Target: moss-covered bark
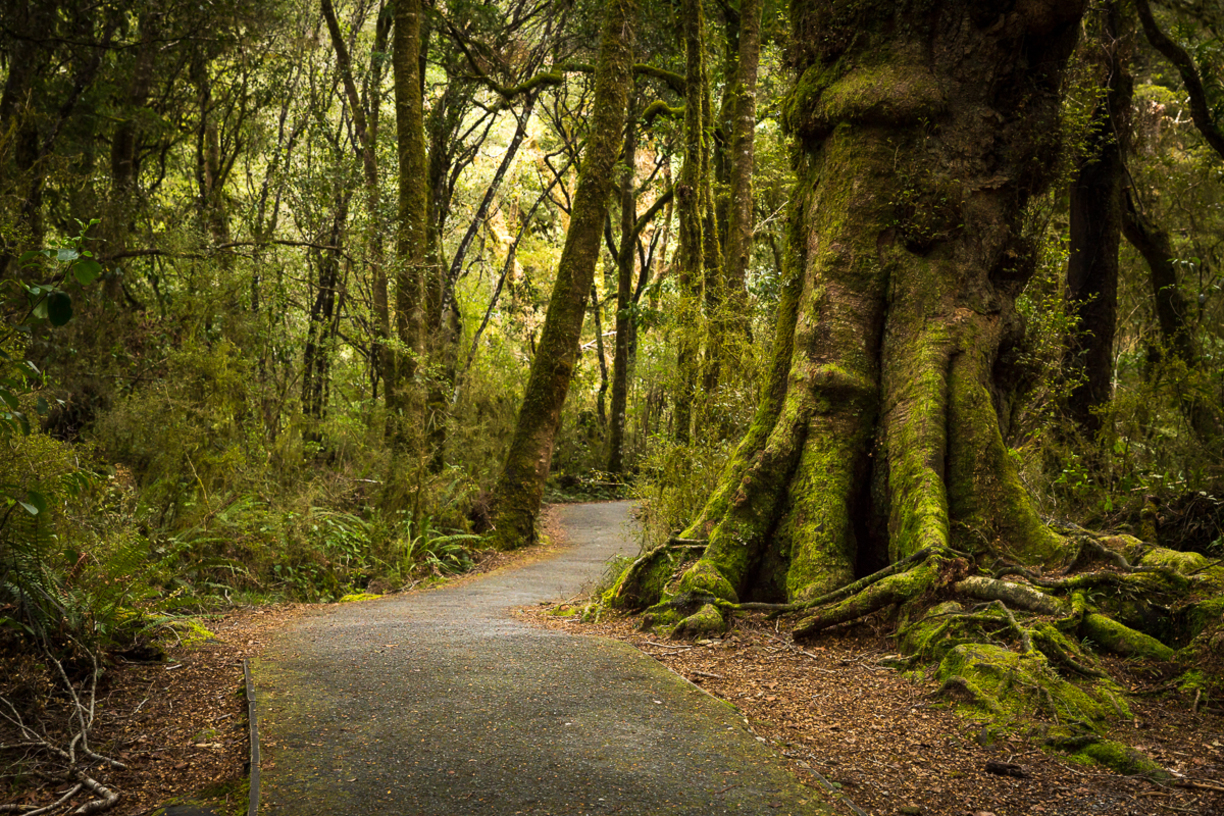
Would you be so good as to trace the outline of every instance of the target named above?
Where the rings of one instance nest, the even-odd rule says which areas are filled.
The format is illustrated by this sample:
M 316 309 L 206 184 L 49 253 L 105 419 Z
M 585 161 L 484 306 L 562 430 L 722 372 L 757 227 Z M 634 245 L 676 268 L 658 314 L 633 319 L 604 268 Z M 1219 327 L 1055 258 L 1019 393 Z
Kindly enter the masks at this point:
M 1070 187 L 1069 252 L 1066 289 L 1072 310 L 1079 319 L 1078 332 L 1070 363 L 1083 377 L 1069 395 L 1068 406 L 1073 418 L 1085 431 L 1095 434 L 1100 428 L 1100 409 L 1107 405 L 1112 394 L 1113 344 L 1117 320 L 1118 280 L 1118 252 L 1122 227 L 1124 174 L 1123 135 L 1128 132 L 1132 90 L 1128 69 L 1130 37 L 1123 30 L 1123 17 L 1119 2 L 1109 2 L 1088 17 L 1091 22 L 1087 61 L 1096 69 L 1105 92 L 1097 102 L 1089 129 L 1087 150 Z
M 1007 389 L 998 360 L 1023 329 L 1014 302 L 1034 268 L 1021 217 L 1028 201 L 1049 183 L 1058 144 L 1061 71 L 1075 41 L 1086 2 L 1013 6 L 1008 14 L 973 2 L 829 2 L 793 6 L 798 80 L 783 109 L 798 144 L 787 261 L 788 285 L 781 305 L 772 371 L 755 419 L 703 511 L 682 537 L 706 543 L 700 559 L 685 562 L 664 548 L 643 559 L 608 599 L 631 607 L 657 600 L 645 620 L 680 637 L 721 631 L 729 613 L 755 610 L 793 616 L 792 635 L 801 639 L 880 610 L 895 610 L 907 663 L 929 662 L 948 695 L 1000 727 L 1041 732 L 1049 744 L 1126 772 L 1157 773 L 1153 763 L 1107 738 L 1108 722 L 1127 715 L 1125 697 L 1093 655 L 1102 650 L 1137 660 L 1177 664 L 1187 649 L 1224 651 L 1224 567 L 1123 536 L 1098 535 L 1068 524 L 1056 530 L 1035 512 L 1000 432 L 999 408 Z
M 398 202 L 394 268 L 395 289 L 393 314 L 397 346 L 384 373 L 388 414 L 388 435 L 398 450 L 419 453 L 424 429 L 424 395 L 414 381 L 416 372 L 427 359 L 426 341 L 428 324 L 430 277 L 437 272 L 433 267 L 427 220 L 429 196 L 421 71 L 421 37 L 424 11 L 420 0 L 404 0 L 396 3 L 392 56 L 398 151 Z
M 787 125 L 798 140 L 796 192 L 789 250 L 799 291 L 793 336 L 778 342 L 778 359 L 787 361 L 785 388 L 768 388 L 758 417 L 691 535 L 709 535 L 706 555 L 667 591 L 671 596 L 729 586 L 725 600 L 760 597 L 800 600 L 849 582 L 866 568 L 928 548 L 956 547 L 1039 563 L 1059 558 L 1059 539 L 1043 526 L 1030 506 L 1003 445 L 994 408 L 994 366 L 999 350 L 1020 328 L 1013 301 L 1030 272 L 1019 220 L 1027 199 L 1045 186 L 1056 141 L 1060 70 L 1075 41 L 1082 4 L 1034 8 L 1007 15 L 985 14 L 976 3 L 808 3 L 794 8 L 799 78 L 784 107 Z
M 673 420 L 673 436 L 678 444 L 688 444 L 692 430 L 694 402 L 697 394 L 699 359 L 701 340 L 701 310 L 707 256 L 711 240 L 717 245 L 717 236 L 709 234 L 711 225 L 707 223 L 710 160 L 709 123 L 709 86 L 705 55 L 705 17 L 703 3 L 698 0 L 683 0 L 679 15 L 679 25 L 684 44 L 686 65 L 685 81 L 684 156 L 675 195 L 679 229 L 678 269 L 677 274 L 680 289 L 676 323 L 678 328 L 677 349 L 677 380 L 675 390 Z
M 594 109 L 568 229 L 546 318 L 510 447 L 496 487 L 493 543 L 509 550 L 535 541 L 535 523 L 550 465 L 556 431 L 576 361 L 585 309 L 600 248 L 607 205 L 615 180 L 615 167 L 620 151 L 632 65 L 632 30 L 634 3 L 630 0 L 608 0 L 595 80 Z

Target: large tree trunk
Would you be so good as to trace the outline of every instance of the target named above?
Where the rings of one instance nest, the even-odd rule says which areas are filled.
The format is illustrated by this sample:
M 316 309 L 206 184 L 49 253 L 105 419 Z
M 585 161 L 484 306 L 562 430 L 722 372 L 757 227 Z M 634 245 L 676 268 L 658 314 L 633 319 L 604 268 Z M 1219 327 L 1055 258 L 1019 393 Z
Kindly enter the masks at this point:
M 583 320 L 598 258 L 608 202 L 615 180 L 615 172 L 625 120 L 632 59 L 631 38 L 634 0 L 608 0 L 595 78 L 594 110 L 580 172 L 580 178 L 554 287 L 510 447 L 495 491 L 494 542 L 503 549 L 521 546 L 535 541 L 535 523 L 551 461 L 555 436 L 577 358 Z
M 806 3 L 793 7 L 799 81 L 784 107 L 787 126 L 799 140 L 789 253 L 797 290 L 793 337 L 778 338 L 774 370 L 789 372 L 784 385 L 767 389 L 755 422 L 697 525 L 685 535 L 708 537 L 706 553 L 667 592 L 673 599 L 691 593 L 734 601 L 741 598 L 806 599 L 851 582 L 856 574 L 932 547 L 994 553 L 1025 564 L 1058 558 L 1060 540 L 1036 517 L 1003 446 L 996 412 L 994 372 L 1000 351 L 1023 330 L 1013 302 L 1032 271 L 1032 250 L 1021 233 L 1021 214 L 1029 198 L 1046 187 L 1057 149 L 1059 86 L 1064 62 L 1074 46 L 1085 2 L 1021 4 L 1007 13 L 965 0 L 951 3 Z M 690 632 L 722 626 L 721 616 L 709 605 L 680 627 Z

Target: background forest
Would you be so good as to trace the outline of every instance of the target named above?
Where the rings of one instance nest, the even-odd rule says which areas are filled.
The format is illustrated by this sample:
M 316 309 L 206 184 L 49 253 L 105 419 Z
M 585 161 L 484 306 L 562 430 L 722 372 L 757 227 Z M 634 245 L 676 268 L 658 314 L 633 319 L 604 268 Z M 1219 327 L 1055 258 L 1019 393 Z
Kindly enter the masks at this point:
M 494 517 L 494 493 L 537 353 L 578 191 L 583 148 L 596 136 L 596 62 L 605 5 L 584 0 L 465 2 L 158 0 L 0 1 L 0 401 L 0 649 L 13 669 L 12 714 L 44 671 L 71 686 L 108 651 L 149 655 L 161 638 L 192 631 L 188 615 L 219 606 L 390 591 L 470 566 Z M 1224 14 L 1214 2 L 1093 3 L 1068 73 L 1057 184 L 1027 207 L 1025 230 L 1040 250 L 1037 271 L 1016 303 L 1027 321 L 1024 341 L 1007 359 L 1015 389 L 1000 415 L 1005 444 L 1044 517 L 1135 535 L 1170 548 L 1224 557 Z M 784 122 L 792 56 L 789 9 L 775 2 L 643 3 L 637 17 L 626 126 L 620 131 L 593 283 L 583 295 L 580 349 L 552 447 L 548 498 L 632 496 L 641 500 L 647 540 L 660 542 L 695 519 L 767 388 L 775 319 L 784 290 L 792 153 Z

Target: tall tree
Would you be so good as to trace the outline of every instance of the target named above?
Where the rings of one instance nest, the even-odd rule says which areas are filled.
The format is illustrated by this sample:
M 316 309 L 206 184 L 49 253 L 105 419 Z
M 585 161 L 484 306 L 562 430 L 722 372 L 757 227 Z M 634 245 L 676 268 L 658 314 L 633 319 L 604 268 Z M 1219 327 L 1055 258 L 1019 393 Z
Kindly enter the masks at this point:
M 375 40 L 371 54 L 365 98 L 359 94 L 349 51 L 338 20 L 332 0 L 321 0 L 321 9 L 336 56 L 336 68 L 342 81 L 356 136 L 355 148 L 360 155 L 368 220 L 367 242 L 370 259 L 371 288 L 375 320 L 376 335 L 370 344 L 375 381 L 392 367 L 387 344 L 391 337 L 389 297 L 383 238 L 383 226 L 379 218 L 382 196 L 377 146 L 382 94 L 382 80 L 386 45 L 393 19 L 389 11 L 380 4 L 377 20 Z
M 762 0 L 743 0 L 739 9 L 734 80 L 730 85 L 731 105 L 728 199 L 728 222 L 726 230 L 725 272 L 727 307 L 742 331 L 746 328 L 747 308 L 746 280 L 751 258 L 754 230 L 754 199 L 752 186 L 756 120 L 756 88 L 760 53 Z
M 394 355 L 393 376 L 388 372 L 386 392 L 389 417 L 389 434 L 397 448 L 415 455 L 423 452 L 426 423 L 425 395 L 416 380 L 418 372 L 424 371 L 429 361 L 429 316 L 437 311 L 433 304 L 439 297 L 437 258 L 431 247 L 428 223 L 428 167 L 424 121 L 422 31 L 424 10 L 421 0 L 396 0 L 392 59 L 398 144 L 398 208 L 395 249 L 395 326 L 398 345 Z
M 545 481 L 549 473 L 555 437 L 576 362 L 581 331 L 599 253 L 608 201 L 616 180 L 615 167 L 620 151 L 632 66 L 632 30 L 635 7 L 633 0 L 607 0 L 595 77 L 593 112 L 570 221 L 545 321 L 510 446 L 495 491 L 494 537 L 497 544 L 506 549 L 532 543 Z
M 680 7 L 678 22 L 685 48 L 685 67 L 684 157 L 675 194 L 679 225 L 678 276 L 680 295 L 676 322 L 679 335 L 677 346 L 677 378 L 672 435 L 678 444 L 688 444 L 692 430 L 694 405 L 698 396 L 699 354 L 701 343 L 701 308 L 704 292 L 707 300 L 714 297 L 719 283 L 707 278 L 707 270 L 715 268 L 718 239 L 710 191 L 712 125 L 709 81 L 706 56 L 706 23 L 703 3 L 699 0 L 684 0 Z
M 786 124 L 799 142 L 789 254 L 801 288 L 778 321 L 795 327 L 793 337 L 777 341 L 775 369 L 789 369 L 783 397 L 769 388 L 754 423 L 698 521 L 684 535 L 709 539 L 705 554 L 666 591 L 661 613 L 682 619 L 679 632 L 712 631 L 725 625 L 718 604 L 743 598 L 809 599 L 851 582 L 859 571 L 948 547 L 1035 564 L 1060 558 L 1060 539 L 1037 518 L 1003 446 L 993 396 L 1008 386 L 995 378 L 1000 351 L 1017 340 L 1022 327 L 1013 302 L 1032 273 L 1033 246 L 1020 229 L 1025 204 L 1048 185 L 1056 151 L 1062 70 L 1076 40 L 1085 3 L 1027 4 L 1008 13 L 964 0 L 947 4 L 806 2 L 792 7 L 798 81 L 784 106 Z M 928 565 L 881 584 L 798 629 L 808 632 L 924 590 L 940 577 Z
M 1125 135 L 1128 131 L 1132 84 L 1127 68 L 1129 40 L 1119 2 L 1111 1 L 1094 11 L 1086 62 L 1095 68 L 1103 91 L 1093 111 L 1085 154 L 1070 187 L 1069 256 L 1067 274 L 1067 296 L 1078 319 L 1079 334 L 1071 351 L 1071 365 L 1081 377 L 1069 397 L 1069 410 L 1076 423 L 1091 435 L 1101 428 L 1100 409 L 1107 405 L 1112 394 L 1113 350 L 1117 318 L 1118 256 L 1123 217 L 1124 159 Z

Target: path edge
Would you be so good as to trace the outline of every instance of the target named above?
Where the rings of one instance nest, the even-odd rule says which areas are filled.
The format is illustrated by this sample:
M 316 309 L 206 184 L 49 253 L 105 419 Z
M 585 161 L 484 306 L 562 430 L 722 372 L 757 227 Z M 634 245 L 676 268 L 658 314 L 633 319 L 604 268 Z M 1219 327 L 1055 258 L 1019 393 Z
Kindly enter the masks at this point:
M 260 801 L 260 750 L 256 693 L 249 659 L 244 659 L 243 664 L 249 731 L 249 742 L 250 746 L 248 778 L 249 782 L 249 794 L 247 816 L 258 816 Z

